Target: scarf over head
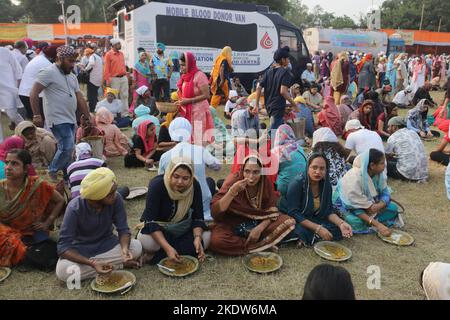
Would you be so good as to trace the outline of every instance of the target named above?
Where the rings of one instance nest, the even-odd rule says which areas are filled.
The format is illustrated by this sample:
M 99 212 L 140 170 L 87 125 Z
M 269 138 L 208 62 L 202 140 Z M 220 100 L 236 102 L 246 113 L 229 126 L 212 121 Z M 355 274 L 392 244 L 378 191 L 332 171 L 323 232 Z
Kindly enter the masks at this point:
M 195 88 L 194 78 L 197 72 L 199 72 L 196 61 L 195 56 L 190 52 L 184 52 L 186 67 L 186 72 L 181 76 L 180 80 L 177 85 L 179 94 L 177 95 L 183 99 L 188 98 L 192 98 L 195 96 L 194 92 Z M 186 104 L 180 108 L 180 114 L 190 122 L 192 121 L 192 104 Z
M 291 156 L 292 152 L 303 151 L 301 144 L 297 140 L 293 130 L 289 125 L 283 124 L 276 131 L 274 147 L 273 152 L 278 158 L 280 162 L 291 161 Z
M 357 70 L 359 74 L 360 72 L 361 71 L 363 67 L 366 62 L 371 62 L 373 58 L 372 54 L 370 53 L 369 53 L 364 56 L 364 57 L 359 63 L 357 67 Z
M 61 59 L 75 57 L 77 56 L 76 50 L 69 46 L 62 46 L 57 48 L 57 57 Z
M 147 86 L 144 85 L 142 86 L 137 89 L 136 88 L 136 93 L 141 96 L 145 94 L 149 89 Z
M 101 167 L 92 171 L 82 180 L 81 185 L 80 194 L 83 199 L 95 201 L 99 201 L 107 197 L 114 185 L 117 181 L 115 174 L 108 168 Z
M 333 132 L 337 135 L 342 135 L 342 128 L 340 112 L 339 111 L 335 104 L 334 99 L 332 96 L 327 96 L 325 99 L 323 111 L 320 112 L 323 116 L 327 126 L 328 127 L 333 130 Z
M 116 99 L 118 97 L 119 91 L 119 90 L 108 87 L 107 89 L 106 87 L 106 94 L 109 94 L 110 93 L 114 95 Z
M 12 150 L 15 149 L 24 149 L 24 145 L 25 143 L 23 138 L 18 136 L 13 136 L 5 139 L 0 145 L 0 161 L 5 161 L 7 153 Z
M 83 142 L 78 144 L 77 144 L 75 149 L 76 157 L 76 161 L 87 159 L 91 157 L 92 157 L 92 151 L 91 146 L 87 143 Z
M 95 118 L 96 123 L 99 124 L 111 125 L 112 124 L 114 120 L 114 116 L 113 115 L 107 108 L 103 107 L 102 107 L 97 110 Z
M 223 61 L 227 61 L 229 68 L 232 69 L 232 51 L 231 47 L 227 46 L 223 48 L 221 52 L 215 59 L 213 68 L 211 72 L 211 93 L 216 94 L 219 88 L 218 88 L 220 73 L 221 68 Z
M 343 75 L 342 70 L 342 65 L 344 61 L 348 60 L 348 56 L 345 52 L 341 52 L 338 59 L 337 59 L 333 65 L 333 69 L 331 71 L 331 85 L 335 91 L 338 87 L 344 83 Z
M 170 222 L 175 223 L 182 221 L 184 219 L 192 205 L 193 201 L 194 193 L 194 188 L 193 184 L 194 180 L 194 167 L 191 160 L 186 157 L 173 157 L 167 167 L 164 174 L 164 184 L 167 190 L 169 196 L 172 201 L 177 201 L 177 210 Z M 191 178 L 188 185 L 187 189 L 183 192 L 179 192 L 172 189 L 170 184 L 171 178 L 173 174 L 180 166 L 188 167 L 191 174 Z
M 150 65 L 147 60 L 145 60 L 143 65 L 140 60 L 140 58 L 135 64 L 134 67 L 141 75 L 148 78 L 150 75 L 151 74 Z M 143 52 L 139 55 L 139 59 L 143 54 L 147 54 L 144 52 Z
M 312 148 L 314 148 L 317 143 L 324 142 L 337 143 L 338 139 L 336 135 L 330 128 L 326 127 L 322 127 L 313 132 L 313 137 Z
M 257 184 L 258 192 L 256 202 L 256 207 L 253 206 L 246 189 L 238 193 L 237 197 L 234 197 L 228 209 L 228 211 L 236 215 L 250 219 L 257 220 L 265 220 L 271 218 L 276 218 L 281 214 L 277 211 L 266 211 L 269 209 L 276 206 L 278 198 L 274 189 L 273 184 L 267 176 L 263 175 L 263 170 L 258 185 Z M 253 163 L 260 159 L 254 155 L 250 155 L 244 160 L 244 164 L 240 166 L 239 171 L 234 173 L 230 173 L 219 192 L 213 197 L 212 204 L 213 204 L 223 198 L 228 191 L 236 182 L 244 179 L 244 167 L 247 162 L 251 160 Z
M 154 123 L 150 120 L 144 120 L 138 125 L 137 130 L 137 134 L 142 140 L 143 141 L 145 150 L 143 150 L 144 157 L 145 156 L 146 156 L 153 150 L 155 142 L 156 129 L 155 125 L 153 131 L 153 136 L 151 137 L 147 137 L 147 134 L 148 126 Z

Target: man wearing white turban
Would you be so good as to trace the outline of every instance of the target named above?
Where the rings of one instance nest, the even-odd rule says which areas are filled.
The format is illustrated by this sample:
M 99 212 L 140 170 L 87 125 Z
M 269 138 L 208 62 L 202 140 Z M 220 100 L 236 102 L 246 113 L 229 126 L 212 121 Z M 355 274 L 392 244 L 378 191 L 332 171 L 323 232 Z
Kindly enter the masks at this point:
M 162 155 L 160 161 L 158 174 L 163 174 L 173 157 L 185 157 L 191 160 L 194 165 L 194 174 L 201 187 L 202 191 L 204 218 L 207 222 L 212 220 L 210 210 L 210 202 L 212 198 L 212 194 L 215 190 L 215 184 L 212 179 L 206 177 L 206 166 L 210 169 L 218 172 L 221 168 L 221 162 L 213 156 L 207 149 L 202 146 L 191 144 L 192 127 L 189 121 L 184 118 L 176 118 L 171 123 L 169 127 L 169 133 L 172 141 L 178 142 L 176 146 Z
M 57 247 L 60 258 L 56 267 L 56 275 L 60 280 L 65 281 L 78 269 L 80 273 L 80 280 L 92 278 L 97 275 L 109 274 L 112 270 L 127 267 L 140 268 L 139 258 L 142 252 L 142 247 L 139 241 L 131 238 L 131 233 L 128 226 L 126 213 L 122 197 L 116 193 L 117 187 L 116 176 L 109 168 L 99 168 L 89 173 L 81 183 L 81 196 L 74 199 L 68 204 L 60 232 L 60 236 Z M 113 225 L 117 231 L 118 237 L 113 232 Z

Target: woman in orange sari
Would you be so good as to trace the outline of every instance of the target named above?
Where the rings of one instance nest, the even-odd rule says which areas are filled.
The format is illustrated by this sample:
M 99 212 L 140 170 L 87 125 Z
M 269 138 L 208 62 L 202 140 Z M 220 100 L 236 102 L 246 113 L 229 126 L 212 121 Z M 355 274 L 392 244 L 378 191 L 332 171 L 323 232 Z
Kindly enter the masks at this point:
M 6 179 L 0 181 L 0 266 L 13 266 L 18 264 L 24 259 L 28 246 L 48 239 L 48 233 L 51 229 L 55 220 L 62 210 L 64 204 L 64 200 L 51 184 L 39 179 L 39 177 L 27 175 L 27 170 L 30 165 L 32 160 L 30 154 L 25 150 L 14 149 L 7 153 L 5 163 L 5 171 Z
M 213 95 L 211 99 L 211 105 L 215 108 L 220 105 L 221 100 L 227 101 L 229 93 L 230 87 L 230 75 L 233 71 L 232 60 L 232 50 L 228 45 L 222 49 L 221 53 L 215 60 L 213 69 L 211 73 L 211 91 Z
M 255 252 L 259 252 L 273 247 L 289 234 L 295 228 L 295 220 L 285 214 L 281 214 L 276 206 L 278 198 L 272 184 L 262 172 L 263 168 L 260 160 L 255 156 L 249 156 L 245 160 L 240 172 L 229 175 L 219 192 L 213 197 L 211 210 L 215 223 L 211 226 L 212 232 L 210 246 L 211 251 L 230 256 L 237 256 Z

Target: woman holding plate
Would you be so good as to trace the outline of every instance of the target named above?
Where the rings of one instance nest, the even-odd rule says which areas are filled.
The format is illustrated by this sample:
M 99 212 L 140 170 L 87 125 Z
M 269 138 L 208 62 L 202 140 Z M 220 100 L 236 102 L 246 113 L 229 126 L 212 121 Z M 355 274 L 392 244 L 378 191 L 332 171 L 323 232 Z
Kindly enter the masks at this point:
M 197 256 L 201 263 L 205 258 L 204 250 L 209 246 L 210 232 L 204 232 L 207 228 L 204 221 L 201 186 L 194 177 L 194 167 L 190 159 L 175 157 L 170 162 L 164 174 L 156 177 L 150 182 L 145 209 L 141 219 L 144 225 L 137 238 L 142 244 L 145 253 L 144 262 L 155 264 L 166 257 L 175 262 L 180 262 L 180 255 L 186 255 Z

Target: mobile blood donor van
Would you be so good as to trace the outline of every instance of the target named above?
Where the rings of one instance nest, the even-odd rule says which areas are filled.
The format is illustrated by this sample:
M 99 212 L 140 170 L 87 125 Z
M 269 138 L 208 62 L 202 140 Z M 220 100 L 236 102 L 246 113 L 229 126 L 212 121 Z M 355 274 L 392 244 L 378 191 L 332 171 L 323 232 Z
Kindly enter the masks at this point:
M 156 52 L 156 43 L 161 42 L 166 45 L 166 56 L 175 51 L 179 53 L 190 51 L 196 56 L 198 67 L 206 73 L 210 73 L 213 67 L 214 60 L 224 46 L 230 46 L 233 50 L 233 57 L 234 75 L 240 77 L 243 84 L 247 87 L 251 86 L 251 81 L 273 64 L 273 54 L 280 47 L 289 46 L 291 51 L 291 59 L 292 71 L 297 81 L 310 60 L 309 53 L 303 38 L 301 30 L 286 20 L 279 13 L 270 12 L 267 6 L 249 4 L 199 0 L 178 0 L 156 1 L 129 0 L 116 2 L 111 6 L 117 11 L 117 17 L 114 22 L 114 37 L 121 40 L 126 59 L 127 66 L 132 67 L 138 59 L 137 49 L 141 47 L 151 53 Z

